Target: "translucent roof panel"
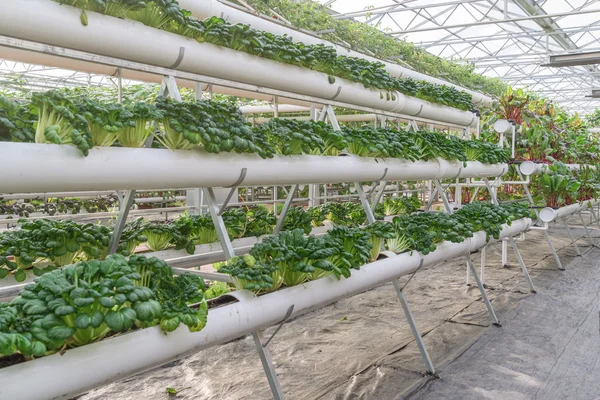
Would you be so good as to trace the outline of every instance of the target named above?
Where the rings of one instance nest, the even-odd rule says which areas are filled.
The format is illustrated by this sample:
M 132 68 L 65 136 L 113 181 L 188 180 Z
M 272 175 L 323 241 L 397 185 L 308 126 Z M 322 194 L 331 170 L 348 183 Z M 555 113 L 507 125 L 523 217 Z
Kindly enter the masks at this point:
M 592 88 L 600 88 L 600 67 L 595 65 L 555 68 L 544 67 L 550 55 L 575 53 L 600 50 L 600 0 L 372 0 L 366 1 L 346 0 L 318 0 L 331 8 L 334 18 L 351 19 L 371 25 L 393 36 L 413 43 L 436 55 L 448 59 L 472 62 L 476 67 L 476 71 L 486 76 L 497 77 L 515 87 L 525 87 L 549 98 L 572 111 L 588 113 L 600 107 L 600 99 L 590 98 Z

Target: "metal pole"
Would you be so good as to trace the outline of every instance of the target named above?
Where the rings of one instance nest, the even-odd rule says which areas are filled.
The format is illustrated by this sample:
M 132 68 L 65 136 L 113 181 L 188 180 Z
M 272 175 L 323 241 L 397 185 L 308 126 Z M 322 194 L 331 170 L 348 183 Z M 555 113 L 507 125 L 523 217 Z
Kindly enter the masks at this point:
M 563 223 L 565 228 L 567 231 L 571 239 L 571 243 L 574 247 L 576 251 L 577 256 L 581 256 L 582 255 L 578 246 L 571 230 L 567 222 L 565 220 Z
M 514 238 L 510 237 L 509 236 L 509 240 L 514 251 L 516 257 L 519 263 L 524 274 L 530 289 L 531 293 L 536 293 L 536 290 L 531 278 L 529 274 L 526 266 L 523 260 Z
M 401 287 L 398 279 L 394 279 L 392 282 L 400 301 L 413 335 L 415 339 L 420 352 L 422 358 L 425 364 L 427 371 L 432 374 L 435 374 L 435 369 L 429 355 L 415 321 L 413 315 L 405 298 Z
M 454 212 L 453 211 L 450 205 L 444 189 L 439 179 L 435 179 L 435 183 L 438 189 L 438 193 L 439 193 L 441 197 L 445 207 L 448 214 L 452 214 Z
M 210 188 L 203 188 L 204 195 L 207 200 L 209 211 L 214 225 L 226 259 L 228 260 L 235 256 L 234 250 L 223 220 L 220 214 L 220 209 L 215 196 L 213 188 L 209 187 Z
M 121 208 L 113 230 L 109 244 L 108 251 L 108 255 L 114 254 L 117 250 L 119 244 L 120 238 L 122 234 L 126 224 L 129 211 L 133 203 L 136 193 L 135 189 L 127 191 Z
M 558 255 L 554 247 L 549 234 L 547 231 L 544 231 L 544 234 L 553 255 L 557 264 L 559 270 L 563 270 L 565 269 L 562 264 Z
M 490 302 L 484 287 L 470 258 L 470 256 L 466 256 L 468 266 L 477 284 L 491 320 L 494 325 L 500 326 L 500 323 Z
M 274 234 L 278 234 L 282 230 L 285 218 L 292 204 L 294 196 L 295 196 L 299 188 L 299 184 L 294 184 L 291 188 L 289 192 L 280 214 L 277 221 L 276 226 L 274 230 Z
M 596 245 L 592 238 L 585 222 L 580 212 L 578 214 L 581 222 L 584 227 L 586 235 L 590 243 L 590 246 L 595 247 Z
M 503 240 L 502 243 L 502 254 L 501 252 L 502 260 L 502 267 L 504 268 L 508 267 L 507 254 L 507 242 Z
M 262 345 L 262 331 L 256 331 L 252 333 L 255 344 L 255 346 L 259 354 L 260 359 L 272 393 L 274 400 L 282 400 L 284 397 L 274 365 L 273 365 L 269 350 Z
M 487 246 L 484 246 L 481 250 L 481 266 L 480 264 L 481 272 L 481 280 L 485 287 L 485 275 L 486 255 L 486 250 Z
M 365 211 L 367 218 L 368 223 L 370 224 L 376 221 L 372 210 L 364 191 L 360 183 L 359 182 L 355 182 L 355 187 L 359 196 L 361 202 Z

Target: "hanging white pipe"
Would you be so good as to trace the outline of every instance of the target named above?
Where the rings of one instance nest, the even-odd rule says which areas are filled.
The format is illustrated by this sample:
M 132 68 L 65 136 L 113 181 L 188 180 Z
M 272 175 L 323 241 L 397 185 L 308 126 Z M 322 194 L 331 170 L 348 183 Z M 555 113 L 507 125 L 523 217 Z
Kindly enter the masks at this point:
M 157 327 L 149 328 L 114 337 L 89 345 L 69 350 L 63 355 L 57 354 L 1 369 L 0 378 L 0 399 L 50 400 L 70 398 L 99 386 L 142 372 L 209 347 L 223 343 L 278 323 L 284 319 L 289 308 L 293 306 L 292 318 L 320 308 L 346 297 L 359 293 L 416 271 L 423 259 L 423 267 L 467 254 L 486 245 L 484 233 L 479 232 L 465 242 L 457 244 L 448 242 L 439 244 L 437 250 L 424 257 L 417 252 L 401 254 L 366 265 L 357 271 L 353 271 L 350 278 L 338 280 L 331 276 L 254 298 L 247 292 L 239 292 L 240 302 L 216 308 L 210 310 L 206 327 L 200 332 L 190 333 L 186 326 L 166 335 Z M 533 222 L 529 219 L 514 220 L 510 227 L 504 226 L 500 238 L 513 236 L 528 229 Z
M 196 17 L 202 19 L 214 16 L 223 18 L 229 22 L 249 25 L 256 29 L 282 35 L 287 35 L 297 42 L 301 42 L 305 44 L 323 44 L 334 47 L 338 54 L 360 58 L 375 62 L 383 63 L 389 74 L 400 78 L 409 78 L 425 81 L 436 84 L 454 87 L 471 95 L 474 105 L 491 107 L 494 99 L 485 95 L 428 75 L 417 72 L 394 63 L 378 59 L 333 43 L 290 27 L 281 25 L 264 18 L 233 8 L 216 0 L 179 0 L 181 7 L 190 11 Z
M 195 150 L 139 149 L 111 147 L 93 148 L 85 158 L 77 148 L 68 145 L 13 143 L 3 143 L 0 147 L 0 160 L 11 167 L 3 170 L 0 182 L 0 193 L 20 193 L 49 191 L 155 189 L 167 187 L 178 188 L 203 187 L 226 187 L 237 183 L 245 167 L 247 170 L 242 186 L 255 186 L 376 181 L 384 178 L 390 180 L 421 180 L 463 177 L 499 176 L 505 173 L 509 167 L 505 164 L 488 165 L 470 161 L 465 168 L 462 163 L 439 160 L 413 162 L 395 159 L 380 159 L 351 156 L 276 156 L 271 159 L 262 159 L 258 155 L 229 153 L 211 154 Z
M 573 204 L 555 209 L 548 207 L 545 208 L 540 211 L 540 218 L 543 222 L 547 223 L 556 220 L 568 217 L 578 212 L 587 210 L 589 208 L 596 206 L 600 201 L 600 200 L 587 200 L 582 202 Z
M 541 174 L 547 171 L 551 164 L 540 163 L 536 163 L 531 161 L 524 161 L 519 166 L 521 173 L 526 176 L 537 175 Z M 573 170 L 578 170 L 583 167 L 592 168 L 590 169 L 595 169 L 596 167 L 592 165 L 580 164 L 564 164 L 568 169 Z
M 476 123 L 475 114 L 444 106 L 396 93 L 394 101 L 379 90 L 367 89 L 361 84 L 338 78 L 334 84 L 329 83 L 327 74 L 296 66 L 282 63 L 206 43 L 202 43 L 171 33 L 148 27 L 138 22 L 120 19 L 88 11 L 88 26 L 83 26 L 80 21 L 80 9 L 68 6 L 62 6 L 50 0 L 3 0 L 0 4 L 0 34 L 14 37 L 133 61 L 168 68 L 239 82 L 347 103 L 362 107 L 367 107 L 466 126 Z
M 275 108 L 271 105 L 249 105 L 240 107 L 241 114 L 262 113 L 275 113 Z M 300 106 L 286 104 L 282 104 L 278 106 L 278 112 L 281 113 L 309 112 L 310 112 L 310 107 Z

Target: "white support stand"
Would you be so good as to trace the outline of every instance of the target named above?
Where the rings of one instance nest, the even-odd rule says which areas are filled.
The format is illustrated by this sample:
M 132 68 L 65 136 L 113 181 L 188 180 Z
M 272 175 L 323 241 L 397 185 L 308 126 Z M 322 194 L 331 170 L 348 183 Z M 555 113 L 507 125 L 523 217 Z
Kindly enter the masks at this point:
M 355 182 L 355 187 L 362 205 L 365 211 L 367 218 L 368 223 L 370 224 L 376 221 L 372 210 L 362 186 L 359 182 Z
M 570 228 L 567 222 L 563 220 L 563 224 L 571 240 L 571 244 L 574 246 L 577 256 L 582 256 L 582 253 L 581 253 L 576 241 Z
M 262 344 L 262 331 L 256 331 L 252 333 L 252 334 L 257 351 L 261 360 L 262 365 L 270 387 L 274 400 L 283 400 L 283 392 L 274 366 L 267 346 Z
M 435 368 L 433 364 L 426 348 L 419 330 L 417 326 L 412 313 L 406 300 L 404 296 L 403 289 L 400 285 L 398 279 L 394 279 L 392 282 L 403 309 L 405 315 L 411 329 L 413 335 L 417 344 L 419 351 L 424 362 L 427 370 L 430 374 L 435 375 Z
M 536 289 L 535 288 L 532 280 L 529 274 L 526 266 L 519 251 L 516 243 L 513 237 L 509 237 L 508 240 L 510 243 L 514 251 L 516 257 L 518 261 L 530 289 L 531 293 L 536 293 Z
M 591 236 L 591 235 L 588 229 L 587 225 L 584 220 L 581 214 L 581 212 L 578 213 L 581 222 L 585 230 L 585 232 L 591 247 L 598 247 Z
M 279 216 L 274 230 L 274 234 L 276 235 L 282 230 L 285 218 L 292 204 L 294 198 L 299 188 L 298 184 L 293 185 L 288 193 L 287 197 L 281 212 Z
M 468 266 L 473 276 L 480 291 L 483 300 L 488 312 L 490 318 L 493 324 L 497 326 L 501 326 L 489 299 L 486 292 L 482 282 L 473 264 L 469 255 L 467 255 L 466 258 Z

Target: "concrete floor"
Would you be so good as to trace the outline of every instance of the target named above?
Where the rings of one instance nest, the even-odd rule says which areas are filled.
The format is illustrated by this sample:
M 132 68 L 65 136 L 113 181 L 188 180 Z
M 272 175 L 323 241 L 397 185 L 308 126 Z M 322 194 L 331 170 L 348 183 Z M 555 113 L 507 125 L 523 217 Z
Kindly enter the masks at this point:
M 583 256 L 572 260 L 559 277 L 553 270 L 537 271 L 534 278 L 539 293 L 521 299 L 517 307 L 502 316 L 500 328 L 491 327 L 467 350 L 457 358 L 443 366 L 438 372 L 441 378 L 429 380 L 425 385 L 407 398 L 414 399 L 507 399 L 514 400 L 537 399 L 557 399 L 584 400 L 600 398 L 600 249 L 587 247 Z

